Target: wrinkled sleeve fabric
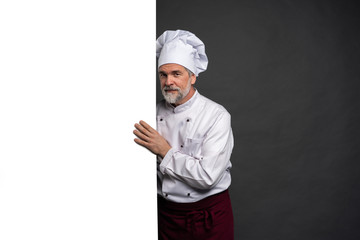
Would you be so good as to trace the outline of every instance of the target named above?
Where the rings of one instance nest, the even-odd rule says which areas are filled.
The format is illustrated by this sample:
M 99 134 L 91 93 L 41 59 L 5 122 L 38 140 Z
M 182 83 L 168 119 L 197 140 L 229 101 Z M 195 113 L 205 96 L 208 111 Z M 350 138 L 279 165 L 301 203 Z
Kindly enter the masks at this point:
M 231 167 L 230 158 L 234 143 L 232 130 L 231 127 L 231 115 L 225 111 L 217 117 L 212 126 L 211 125 L 202 139 L 189 139 L 189 144 L 183 149 L 179 149 L 171 148 L 162 160 L 160 164 L 160 171 L 164 174 L 183 182 L 197 189 L 210 189 L 218 183 L 224 174 L 227 168 Z

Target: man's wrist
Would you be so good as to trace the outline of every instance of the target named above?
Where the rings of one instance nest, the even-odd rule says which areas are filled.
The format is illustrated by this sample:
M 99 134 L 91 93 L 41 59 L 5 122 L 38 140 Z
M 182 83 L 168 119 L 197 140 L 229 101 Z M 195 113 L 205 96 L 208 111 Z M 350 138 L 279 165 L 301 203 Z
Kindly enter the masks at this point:
M 163 151 L 160 153 L 159 154 L 160 157 L 162 158 L 166 157 L 165 156 L 171 148 L 172 147 L 169 147 L 167 148 Z

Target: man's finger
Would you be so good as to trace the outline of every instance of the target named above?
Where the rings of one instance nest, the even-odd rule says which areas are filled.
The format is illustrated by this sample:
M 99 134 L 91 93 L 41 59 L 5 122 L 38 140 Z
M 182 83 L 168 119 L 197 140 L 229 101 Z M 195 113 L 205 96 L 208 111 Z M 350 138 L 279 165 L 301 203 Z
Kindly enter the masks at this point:
M 135 143 L 136 143 L 141 146 L 145 148 L 153 153 L 154 153 L 153 149 L 151 144 L 140 139 L 136 138 L 135 140 L 134 138 Z
M 149 136 L 151 132 L 146 129 L 146 128 L 141 125 L 136 123 L 135 125 L 134 125 L 137 130 L 147 136 Z
M 134 130 L 133 133 L 139 138 L 147 142 L 149 142 L 150 138 L 144 134 L 137 130 Z
M 138 138 L 135 138 L 134 141 L 138 144 L 148 149 L 148 143 Z
M 139 123 L 147 130 L 152 133 L 155 131 L 151 126 L 144 121 L 142 120 L 141 119 Z

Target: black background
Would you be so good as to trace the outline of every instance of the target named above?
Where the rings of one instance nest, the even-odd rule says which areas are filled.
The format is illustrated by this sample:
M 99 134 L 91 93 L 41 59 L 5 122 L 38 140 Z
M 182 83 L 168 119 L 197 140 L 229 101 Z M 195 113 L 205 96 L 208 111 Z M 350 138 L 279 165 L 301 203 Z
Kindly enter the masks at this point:
M 179 1 L 157 0 L 157 37 L 167 30 L 183 29 L 194 33 L 204 42 L 209 60 L 208 70 L 198 76 L 196 86 L 200 93 L 221 104 L 231 113 L 235 142 L 232 158 L 232 184 L 230 188 L 235 218 L 235 239 L 246 240 L 282 239 L 286 240 L 337 239 L 360 239 L 360 170 L 359 155 L 360 113 L 359 108 L 360 96 L 360 1 L 268 1 L 264 0 L 226 1 Z M 162 98 L 158 89 L 157 100 Z

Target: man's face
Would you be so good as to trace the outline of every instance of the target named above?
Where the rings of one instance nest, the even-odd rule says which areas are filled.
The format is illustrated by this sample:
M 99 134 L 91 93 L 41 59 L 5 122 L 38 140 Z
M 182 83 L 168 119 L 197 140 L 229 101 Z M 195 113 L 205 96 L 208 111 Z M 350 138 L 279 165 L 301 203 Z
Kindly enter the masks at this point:
M 182 66 L 178 64 L 174 64 L 165 64 L 159 67 L 159 74 L 160 82 L 162 93 L 164 97 L 167 102 L 173 104 L 178 105 L 183 103 L 190 99 L 189 93 L 192 88 L 192 84 L 194 84 L 196 80 L 196 76 L 192 74 L 190 77 L 187 70 Z

